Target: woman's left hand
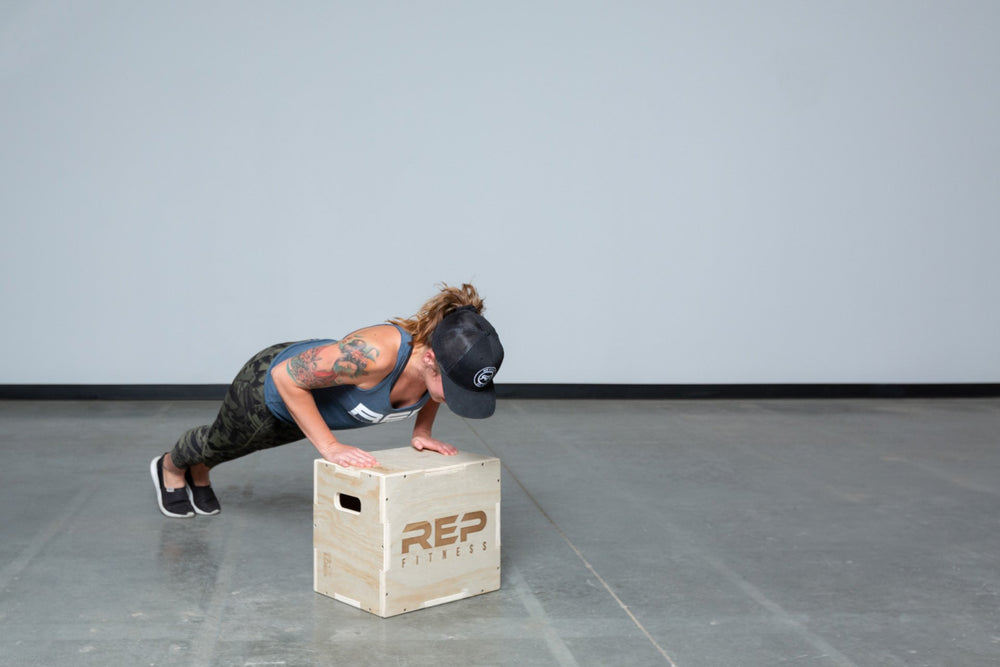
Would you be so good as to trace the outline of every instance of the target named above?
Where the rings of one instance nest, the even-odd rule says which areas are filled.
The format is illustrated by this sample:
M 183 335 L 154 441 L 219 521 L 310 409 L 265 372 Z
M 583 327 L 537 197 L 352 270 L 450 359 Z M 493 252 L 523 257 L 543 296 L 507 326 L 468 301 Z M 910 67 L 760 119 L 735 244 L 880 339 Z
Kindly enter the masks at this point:
M 416 449 L 420 451 L 425 450 L 429 450 L 437 452 L 444 455 L 455 455 L 458 451 L 456 448 L 449 444 L 427 436 L 414 436 L 411 441 L 411 445 Z

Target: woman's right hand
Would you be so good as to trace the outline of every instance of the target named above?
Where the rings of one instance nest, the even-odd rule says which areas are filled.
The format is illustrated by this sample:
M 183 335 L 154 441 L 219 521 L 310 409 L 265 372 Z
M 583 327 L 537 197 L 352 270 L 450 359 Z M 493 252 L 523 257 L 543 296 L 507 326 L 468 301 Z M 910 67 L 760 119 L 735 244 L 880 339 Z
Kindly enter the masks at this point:
M 336 442 L 322 446 L 317 446 L 318 451 L 324 459 L 336 464 L 347 467 L 351 467 L 368 468 L 380 465 L 375 457 L 361 449 L 338 442 Z

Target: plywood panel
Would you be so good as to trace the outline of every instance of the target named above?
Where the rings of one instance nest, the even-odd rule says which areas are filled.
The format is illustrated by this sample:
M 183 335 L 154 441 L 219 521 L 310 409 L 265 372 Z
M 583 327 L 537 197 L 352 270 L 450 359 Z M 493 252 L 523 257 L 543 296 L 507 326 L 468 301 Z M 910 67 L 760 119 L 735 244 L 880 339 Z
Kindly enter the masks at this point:
M 389 616 L 492 591 L 500 587 L 500 515 L 501 479 L 499 459 L 468 453 L 449 456 L 401 448 L 377 452 L 381 466 L 363 470 L 342 467 L 322 460 L 316 460 L 314 526 L 316 591 L 383 616 Z

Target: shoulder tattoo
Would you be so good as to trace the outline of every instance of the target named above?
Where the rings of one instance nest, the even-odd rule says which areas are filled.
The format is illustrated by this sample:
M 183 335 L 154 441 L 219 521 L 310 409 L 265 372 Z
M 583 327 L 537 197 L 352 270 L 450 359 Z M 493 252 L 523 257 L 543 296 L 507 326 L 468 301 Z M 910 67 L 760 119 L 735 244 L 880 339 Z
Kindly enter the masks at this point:
M 340 354 L 331 367 L 321 366 L 322 356 L 318 348 L 309 349 L 289 359 L 286 366 L 287 372 L 297 386 L 306 389 L 314 389 L 343 384 L 349 379 L 358 379 L 366 372 L 369 363 L 376 360 L 380 351 L 360 337 L 353 337 L 337 343 Z
M 368 363 L 376 361 L 379 355 L 379 350 L 360 337 L 356 336 L 337 343 L 341 353 L 334 365 L 334 371 L 339 375 L 356 379 L 362 376 L 367 369 Z

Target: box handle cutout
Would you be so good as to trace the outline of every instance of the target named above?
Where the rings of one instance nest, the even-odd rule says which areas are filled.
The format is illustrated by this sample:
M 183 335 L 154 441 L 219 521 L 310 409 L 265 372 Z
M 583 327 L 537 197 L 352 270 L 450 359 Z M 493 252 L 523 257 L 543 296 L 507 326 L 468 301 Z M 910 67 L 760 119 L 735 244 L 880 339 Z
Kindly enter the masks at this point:
M 361 500 L 357 497 L 342 493 L 337 493 L 335 505 L 339 510 L 356 514 L 360 514 L 361 510 Z

